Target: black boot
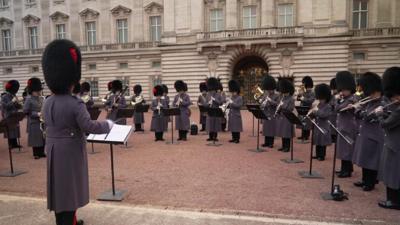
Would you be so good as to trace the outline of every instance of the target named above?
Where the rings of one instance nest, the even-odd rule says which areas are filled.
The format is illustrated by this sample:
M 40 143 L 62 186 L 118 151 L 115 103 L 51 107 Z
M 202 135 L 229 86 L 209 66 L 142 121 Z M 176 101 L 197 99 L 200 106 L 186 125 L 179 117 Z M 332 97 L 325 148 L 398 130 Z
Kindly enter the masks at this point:
M 184 130 L 182 132 L 182 141 L 187 141 L 187 135 L 188 131 Z
M 351 177 L 353 169 L 353 165 L 351 161 L 343 160 L 342 161 L 342 169 L 338 176 L 340 178 L 347 178 Z
M 201 124 L 201 130 L 199 131 L 205 131 L 206 129 L 205 128 L 205 124 Z
M 363 191 L 372 191 L 375 187 L 376 182 L 377 178 L 377 171 L 364 168 L 362 169 L 364 185 L 363 186 Z
M 310 136 L 310 130 L 304 130 L 303 133 L 303 139 L 305 140 L 309 140 Z
M 268 141 L 269 143 L 269 140 L 267 136 L 264 136 L 264 144 L 260 145 L 263 147 L 268 147 L 269 145 Z
M 215 132 L 209 132 L 209 139 L 208 137 L 207 141 L 213 141 L 213 135 L 214 137 L 213 133 Z
M 234 143 L 236 138 L 236 136 L 235 132 L 232 132 L 231 135 L 232 136 L 231 140 L 229 140 L 230 143 Z
M 325 160 L 326 150 L 326 146 L 316 146 L 316 156 L 318 157 L 316 157 L 319 161 L 323 161 Z
M 291 143 L 290 138 L 284 138 L 283 141 L 283 147 L 282 151 L 284 152 L 288 152 L 290 151 Z
M 240 143 L 240 132 L 237 132 L 236 134 L 236 138 L 235 142 L 236 144 Z
M 392 189 L 388 187 L 387 188 L 387 199 L 386 201 L 382 201 L 378 203 L 379 206 L 386 209 L 393 209 L 400 210 L 400 189 Z

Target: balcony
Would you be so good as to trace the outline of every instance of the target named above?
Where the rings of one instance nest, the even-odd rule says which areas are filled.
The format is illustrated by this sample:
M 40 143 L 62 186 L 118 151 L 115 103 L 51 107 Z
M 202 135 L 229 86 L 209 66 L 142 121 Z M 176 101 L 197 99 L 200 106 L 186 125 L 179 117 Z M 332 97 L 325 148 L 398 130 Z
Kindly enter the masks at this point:
M 378 28 L 364 29 L 350 30 L 350 35 L 354 37 L 363 37 L 382 36 L 400 36 L 400 27 L 392 27 L 388 28 Z
M 136 42 L 134 43 L 111 44 L 105 44 L 80 46 L 80 48 L 83 53 L 94 52 L 100 52 L 104 51 L 105 52 L 116 51 L 131 50 L 138 49 L 142 49 L 158 47 L 160 44 L 160 42 Z M 2 51 L 0 53 L 0 57 L 9 57 L 20 56 L 41 55 L 45 49 L 41 48 L 39 49 L 26 49 L 22 50 Z
M 203 32 L 197 34 L 197 40 L 200 41 L 218 40 L 233 39 L 257 38 L 264 38 L 287 37 L 299 37 L 304 36 L 304 27 L 281 27 L 279 28 L 262 28 L 250 29 L 232 30 L 213 32 Z

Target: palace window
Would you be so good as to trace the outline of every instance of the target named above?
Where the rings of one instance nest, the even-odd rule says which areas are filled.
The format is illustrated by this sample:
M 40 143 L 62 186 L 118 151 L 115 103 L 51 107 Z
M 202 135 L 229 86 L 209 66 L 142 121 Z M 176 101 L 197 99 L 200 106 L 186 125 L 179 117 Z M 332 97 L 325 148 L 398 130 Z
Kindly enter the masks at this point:
M 368 1 L 366 0 L 353 0 L 353 12 L 352 10 L 353 18 L 353 29 L 360 29 L 367 28 L 368 24 Z
M 162 28 L 161 21 L 161 16 L 150 16 L 150 37 L 151 41 L 161 41 L 161 32 Z
M 353 60 L 358 61 L 364 61 L 366 58 L 366 53 L 364 52 L 353 52 Z
M 282 4 L 278 6 L 278 26 L 281 27 L 289 27 L 294 25 L 293 12 L 293 4 Z
M 9 74 L 13 73 L 13 68 L 11 67 L 5 67 L 4 70 L 4 74 Z
M 38 73 L 39 71 L 39 66 L 31 66 L 30 69 L 31 73 Z
M 119 65 L 119 69 L 127 69 L 128 67 L 128 63 L 126 62 L 120 62 Z
M 224 22 L 223 13 L 222 9 L 213 9 L 211 10 L 210 11 L 210 30 L 211 32 L 220 31 L 224 29 Z
M 127 19 L 118 19 L 116 20 L 117 34 L 117 42 L 120 43 L 124 43 L 128 42 L 128 23 Z
M 0 0 L 0 8 L 5 8 L 9 7 L 9 0 Z
M 94 22 L 87 22 L 85 23 L 86 33 L 87 45 L 95 45 L 96 43 L 96 23 Z
M 30 49 L 34 49 L 38 48 L 38 31 L 37 27 L 28 27 L 28 37 L 29 45 Z
M 35 6 L 36 6 L 36 0 L 25 0 L 25 4 L 26 8 L 31 8 Z
M 161 68 L 161 62 L 159 61 L 153 61 L 152 64 L 152 68 Z
M 59 39 L 65 39 L 66 37 L 66 30 L 65 26 L 66 28 L 65 24 L 57 24 L 56 27 L 56 38 Z
M 98 97 L 99 95 L 99 83 L 97 78 L 93 78 L 88 81 L 90 84 L 90 93 L 92 97 Z
M 90 70 L 96 70 L 97 68 L 96 64 L 95 63 L 91 63 L 87 65 L 87 69 Z
M 5 51 L 11 51 L 12 48 L 11 43 L 11 33 L 10 29 L 5 29 L 7 30 L 2 30 L 1 35 L 2 33 L 2 50 Z
M 256 22 L 257 16 L 257 7 L 255 6 L 245 6 L 247 7 L 243 7 L 243 28 L 245 29 L 249 29 L 256 28 L 257 20 Z

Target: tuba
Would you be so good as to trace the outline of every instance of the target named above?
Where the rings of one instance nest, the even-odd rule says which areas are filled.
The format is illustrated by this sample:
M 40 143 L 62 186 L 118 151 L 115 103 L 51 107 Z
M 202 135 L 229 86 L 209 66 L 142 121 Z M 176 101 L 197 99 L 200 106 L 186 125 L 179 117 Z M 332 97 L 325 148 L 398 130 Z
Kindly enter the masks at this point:
M 252 90 L 253 96 L 255 101 L 259 103 L 260 103 L 261 99 L 262 100 L 264 93 L 264 91 L 257 85 L 255 85 Z

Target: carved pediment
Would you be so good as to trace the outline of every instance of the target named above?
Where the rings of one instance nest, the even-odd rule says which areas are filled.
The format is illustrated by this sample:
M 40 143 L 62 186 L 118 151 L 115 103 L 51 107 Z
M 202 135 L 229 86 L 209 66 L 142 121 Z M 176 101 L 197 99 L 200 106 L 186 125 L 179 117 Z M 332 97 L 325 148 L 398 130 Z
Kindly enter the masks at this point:
M 145 12 L 149 13 L 153 12 L 154 9 L 156 11 L 154 12 L 161 13 L 163 12 L 163 6 L 155 2 L 151 2 L 151 3 L 146 6 L 145 5 L 144 11 L 145 9 Z
M 11 26 L 12 26 L 13 22 L 13 21 L 9 19 L 4 17 L 0 17 L 0 27 Z
M 40 18 L 30 14 L 29 14 L 24 17 L 22 19 L 26 25 L 35 25 L 39 23 L 40 22 Z
M 111 8 L 111 12 L 114 16 L 123 15 L 128 15 L 130 14 L 132 10 L 128 8 L 121 5 L 119 5 L 117 6 L 112 9 Z
M 96 19 L 99 15 L 100 13 L 95 10 L 89 8 L 87 8 L 83 10 L 78 14 L 83 18 L 88 19 Z
M 69 15 L 66 14 L 59 11 L 58 11 L 54 12 L 54 13 L 50 15 L 50 17 L 53 22 L 60 21 L 64 21 L 68 20 L 69 16 Z

